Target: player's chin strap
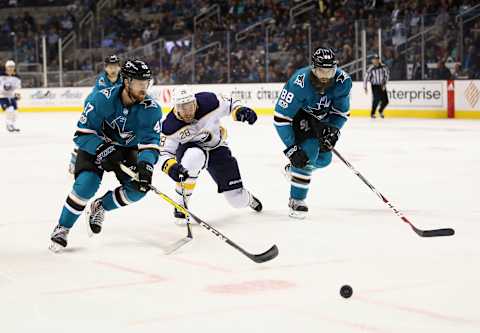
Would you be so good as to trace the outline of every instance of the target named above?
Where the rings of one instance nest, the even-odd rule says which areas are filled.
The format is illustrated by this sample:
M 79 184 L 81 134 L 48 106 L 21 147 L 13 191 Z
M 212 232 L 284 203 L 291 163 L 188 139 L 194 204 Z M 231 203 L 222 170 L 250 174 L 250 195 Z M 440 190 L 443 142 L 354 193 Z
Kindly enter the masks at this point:
M 274 245 L 269 249 L 263 253 L 257 254 L 251 254 L 235 243 L 219 231 L 195 215 L 186 208 L 184 206 L 180 205 L 168 196 L 157 189 L 153 185 L 149 185 L 149 188 L 163 199 L 187 216 L 189 216 L 197 223 L 212 233 L 218 238 L 239 251 L 253 261 L 257 263 L 262 263 L 273 259 L 278 256 L 279 251 L 276 245 Z M 131 169 L 120 163 L 120 168 L 123 172 L 134 180 L 138 180 L 138 175 L 133 171 Z

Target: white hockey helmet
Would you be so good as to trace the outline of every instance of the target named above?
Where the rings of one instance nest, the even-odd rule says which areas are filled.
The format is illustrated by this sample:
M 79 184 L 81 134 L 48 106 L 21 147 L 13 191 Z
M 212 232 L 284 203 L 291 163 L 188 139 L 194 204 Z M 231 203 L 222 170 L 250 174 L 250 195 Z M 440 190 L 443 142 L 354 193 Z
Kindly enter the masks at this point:
M 176 87 L 173 91 L 173 96 L 172 100 L 174 105 L 179 105 L 188 103 L 193 102 L 195 102 L 195 96 L 192 90 L 186 85 L 181 85 L 183 86 Z
M 174 114 L 180 119 L 188 123 L 194 121 L 195 114 L 197 107 L 196 99 L 194 94 L 192 90 L 186 85 L 182 85 L 174 89 L 173 94 Z
M 14 67 L 16 66 L 14 61 L 12 60 L 7 60 L 5 63 L 5 67 Z

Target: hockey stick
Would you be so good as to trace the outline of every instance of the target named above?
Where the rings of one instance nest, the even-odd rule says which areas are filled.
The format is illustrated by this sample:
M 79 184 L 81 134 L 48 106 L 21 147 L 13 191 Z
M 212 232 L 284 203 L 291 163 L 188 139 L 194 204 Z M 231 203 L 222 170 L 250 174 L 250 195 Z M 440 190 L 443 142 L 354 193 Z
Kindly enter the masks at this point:
M 186 222 L 187 230 L 187 236 L 181 239 L 174 243 L 165 250 L 165 254 L 170 254 L 177 250 L 181 247 L 189 242 L 193 239 L 193 235 L 191 231 L 190 220 L 189 222 L 188 217 Z M 188 209 L 186 200 L 184 184 L 183 176 L 180 182 L 181 186 L 181 188 L 182 196 L 185 208 Z
M 149 185 L 149 188 L 163 199 L 183 213 L 190 216 L 200 225 L 211 232 L 221 240 L 236 249 L 256 263 L 262 263 L 273 259 L 277 256 L 279 252 L 277 247 L 278 246 L 274 245 L 269 249 L 263 253 L 259 254 L 252 254 L 246 251 L 227 237 L 204 221 L 192 213 L 183 206 L 179 205 L 172 199 L 157 189 L 153 185 Z M 136 173 L 124 165 L 120 163 L 120 167 L 122 171 L 133 179 L 139 179 Z
M 451 228 L 447 228 L 428 230 L 423 230 L 419 229 L 412 224 L 398 209 L 394 207 L 392 203 L 383 195 L 362 175 L 336 150 L 332 149 L 333 153 L 355 174 L 381 199 L 386 205 L 392 209 L 392 211 L 406 223 L 409 224 L 416 234 L 422 237 L 428 237 L 451 236 L 455 234 L 455 230 Z

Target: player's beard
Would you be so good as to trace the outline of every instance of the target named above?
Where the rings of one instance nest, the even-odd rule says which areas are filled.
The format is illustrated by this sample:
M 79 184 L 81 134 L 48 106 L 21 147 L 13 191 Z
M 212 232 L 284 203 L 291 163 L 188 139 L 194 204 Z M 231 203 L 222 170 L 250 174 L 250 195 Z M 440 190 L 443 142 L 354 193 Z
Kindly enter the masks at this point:
M 127 94 L 133 104 L 142 102 L 146 96 L 146 91 L 144 90 L 139 90 L 137 93 L 128 86 L 126 86 L 125 89 L 127 90 Z
M 310 75 L 311 82 L 312 84 L 319 93 L 323 94 L 326 89 L 330 86 L 331 86 L 333 82 L 333 78 L 329 79 L 323 80 L 322 81 L 319 79 L 312 73 L 311 77 Z

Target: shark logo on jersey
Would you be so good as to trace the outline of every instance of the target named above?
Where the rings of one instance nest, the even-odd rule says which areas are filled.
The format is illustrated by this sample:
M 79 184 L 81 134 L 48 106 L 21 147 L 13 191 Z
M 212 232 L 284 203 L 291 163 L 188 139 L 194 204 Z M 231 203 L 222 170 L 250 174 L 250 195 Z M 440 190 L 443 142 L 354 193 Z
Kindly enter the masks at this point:
M 317 104 L 316 102 L 316 107 L 308 106 L 304 109 L 305 111 L 313 116 L 319 120 L 321 120 L 326 116 L 327 116 L 330 109 L 331 102 L 326 95 L 325 95 L 321 97 L 319 102 Z
M 294 82 L 294 84 L 295 84 L 301 87 L 302 88 L 304 88 L 304 84 L 305 74 L 299 74 L 296 78 Z
M 99 81 L 98 79 L 98 84 L 104 86 L 106 85 L 105 80 L 103 77 L 100 77 Z
M 135 133 L 132 131 L 125 131 L 126 121 L 127 123 L 127 118 L 122 116 L 120 116 L 116 118 L 111 122 L 110 123 L 106 122 L 103 124 L 107 124 L 109 128 L 104 127 L 104 129 L 106 136 L 112 138 L 110 139 L 114 139 L 109 134 L 114 134 L 118 135 L 121 139 L 125 140 L 126 144 L 130 143 L 135 137 Z M 109 130 L 110 127 L 113 132 L 113 133 Z

